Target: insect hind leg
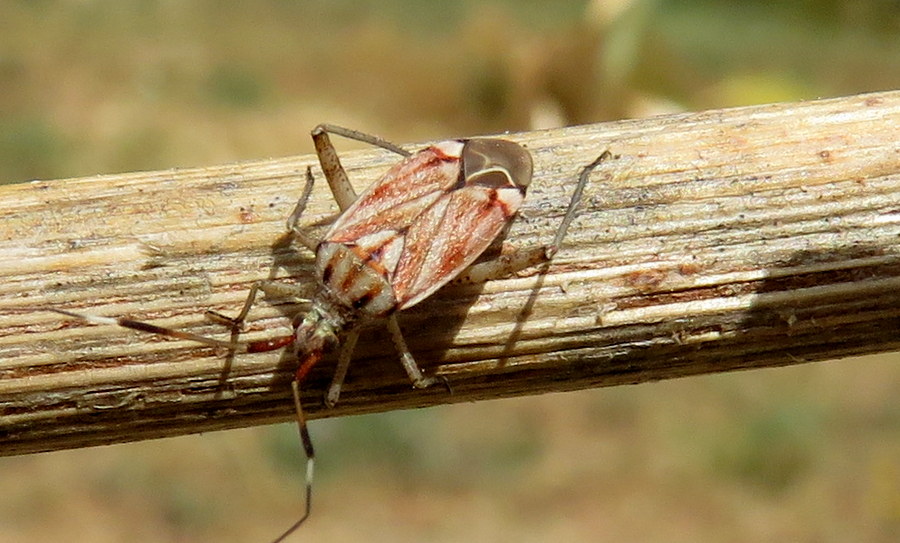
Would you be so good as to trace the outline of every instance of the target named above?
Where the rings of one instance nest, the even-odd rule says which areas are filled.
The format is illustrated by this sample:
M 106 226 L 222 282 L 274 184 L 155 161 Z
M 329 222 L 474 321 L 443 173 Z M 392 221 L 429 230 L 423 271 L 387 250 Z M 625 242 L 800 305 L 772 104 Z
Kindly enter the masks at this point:
M 382 148 L 406 157 L 412 155 L 409 151 L 380 137 L 331 124 L 319 124 L 311 132 L 319 162 L 335 200 L 341 211 L 346 210 L 356 200 L 357 196 L 341 163 L 336 150 L 331 142 L 329 133 Z M 313 187 L 314 179 L 311 168 L 307 168 L 304 190 L 295 207 L 287 220 L 287 229 L 305 246 L 314 252 L 318 242 L 306 229 L 299 225 L 299 221 L 305 209 Z
M 607 149 L 602 152 L 594 161 L 583 168 L 580 172 L 578 182 L 569 204 L 565 215 L 557 230 L 551 245 L 547 247 L 548 254 L 548 258 L 552 258 L 558 251 L 567 232 L 570 225 L 574 219 L 585 188 L 589 180 L 590 173 L 602 163 L 613 156 L 611 152 Z
M 478 284 L 497 279 L 508 277 L 517 272 L 549 261 L 548 247 L 539 247 L 528 249 L 518 249 L 509 253 L 500 255 L 490 260 L 471 265 L 452 280 L 450 284 Z
M 378 136 L 373 135 L 331 124 L 323 123 L 316 126 L 311 132 L 314 140 L 324 137 L 324 141 L 330 146 L 330 140 L 326 134 L 333 134 L 379 147 L 393 152 L 405 157 L 411 156 L 410 152 L 397 145 Z
M 593 161 L 581 170 L 576 188 L 567 208 L 565 216 L 560 224 L 550 245 L 528 249 L 519 249 L 509 253 L 500 255 L 490 260 L 471 265 L 453 280 L 453 284 L 476 284 L 509 276 L 519 271 L 550 261 L 558 251 L 571 223 L 574 219 L 585 188 L 589 180 L 590 173 L 603 162 L 613 156 L 607 149 Z
M 336 201 L 343 212 L 356 200 L 357 195 L 353 188 L 341 163 L 336 150 L 331 142 L 329 134 L 333 134 L 365 143 L 391 151 L 407 158 L 411 153 L 396 145 L 382 138 L 357 131 L 329 124 L 320 124 L 313 129 L 311 133 L 320 164 Z

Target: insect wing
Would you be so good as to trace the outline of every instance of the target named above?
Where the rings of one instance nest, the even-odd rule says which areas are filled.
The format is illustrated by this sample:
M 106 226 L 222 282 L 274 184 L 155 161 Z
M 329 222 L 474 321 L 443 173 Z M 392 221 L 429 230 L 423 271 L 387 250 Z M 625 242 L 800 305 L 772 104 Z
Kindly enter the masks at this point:
M 476 139 L 444 142 L 425 149 L 400 163 L 361 195 L 336 222 L 325 236 L 324 241 L 352 247 L 354 253 L 370 266 L 379 270 L 391 284 L 398 309 L 410 307 L 431 294 L 456 276 L 486 249 L 519 208 L 532 173 L 531 155 L 523 148 L 506 140 Z
M 404 232 L 420 214 L 453 187 L 460 175 L 460 153 L 463 146 L 462 142 L 450 141 L 424 149 L 394 166 L 379 180 L 364 191 L 357 199 L 335 222 L 323 239 L 343 243 L 353 242 L 366 236 L 387 231 Z

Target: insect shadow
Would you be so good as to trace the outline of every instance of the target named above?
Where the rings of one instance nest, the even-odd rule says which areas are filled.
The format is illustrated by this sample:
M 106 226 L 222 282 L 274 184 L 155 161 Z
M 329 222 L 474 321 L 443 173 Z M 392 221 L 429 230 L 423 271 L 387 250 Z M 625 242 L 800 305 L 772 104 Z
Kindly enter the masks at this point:
M 327 407 L 326 392 L 338 366 L 338 354 L 335 350 L 326 355 L 303 380 L 304 410 L 311 401 L 313 411 L 323 410 L 330 416 L 353 410 L 356 404 L 370 400 L 372 396 L 388 396 L 394 393 L 407 393 L 411 391 L 410 382 L 397 360 L 397 351 L 386 333 L 386 322 L 381 318 L 360 325 L 360 336 L 344 381 L 340 401 Z M 405 310 L 397 317 L 413 357 L 427 373 L 443 360 L 465 322 L 467 314 L 484 289 L 485 283 L 465 284 L 449 283 L 416 307 Z M 285 233 L 271 245 L 271 264 L 267 275 L 272 281 L 291 282 L 309 290 L 310 297 L 321 287 L 315 279 L 315 255 L 305 250 L 298 251 L 291 236 Z M 282 349 L 275 374 L 269 384 L 271 391 L 281 393 L 287 390 L 297 367 L 297 355 L 289 349 Z M 309 303 L 267 297 L 262 303 L 276 309 L 286 324 L 307 308 Z M 425 389 L 421 393 L 452 395 L 453 377 L 438 386 Z M 248 356 L 230 350 L 221 375 L 221 386 L 227 386 L 229 370 L 235 356 Z M 505 230 L 480 261 L 487 261 L 499 254 L 501 242 L 506 239 Z M 529 297 L 528 310 L 537 298 L 538 285 Z M 535 273 L 543 274 L 549 266 L 541 265 Z M 516 343 L 510 339 L 503 351 L 511 349 Z M 232 337 L 236 342 L 240 337 L 240 333 L 234 330 Z M 439 324 L 435 322 L 435 314 L 440 316 Z M 330 222 L 317 224 L 326 228 Z M 524 309 L 519 315 L 528 317 Z M 520 326 L 517 318 L 516 331 Z
M 555 238 L 552 253 L 544 246 L 527 250 L 516 249 L 514 253 L 503 254 L 503 244 L 513 223 L 514 210 L 507 210 L 498 222 L 501 226 L 491 242 L 474 261 L 470 269 L 483 269 L 456 278 L 427 296 L 428 300 L 411 308 L 404 308 L 399 318 L 404 336 L 411 339 L 411 348 L 385 340 L 385 318 L 370 319 L 359 327 L 361 341 L 350 347 L 354 353 L 346 389 L 351 392 L 338 402 L 325 400 L 325 404 L 335 409 L 328 413 L 335 415 L 352 408 L 361 384 L 367 388 L 360 401 L 370 401 L 372 395 L 387 396 L 410 392 L 409 379 L 404 379 L 397 363 L 398 350 L 402 357 L 407 350 L 426 361 L 426 367 L 432 367 L 443 359 L 465 321 L 470 308 L 480 295 L 488 279 L 513 275 L 518 270 L 528 268 L 539 277 L 525 305 L 516 318 L 516 327 L 498 358 L 501 364 L 515 344 L 523 323 L 535 302 L 553 253 L 561 240 Z M 290 296 L 308 298 L 330 286 L 317 267 L 314 256 L 320 249 L 320 241 L 341 217 L 341 212 L 302 227 L 316 230 L 315 234 L 303 234 L 307 239 L 299 243 L 296 234 L 297 227 L 290 225 L 299 213 L 295 210 L 288 222 L 288 231 L 271 244 L 271 264 L 267 282 L 294 283 L 285 288 Z M 316 398 L 323 398 L 329 380 L 338 372 L 342 375 L 335 380 L 344 383 L 340 362 L 330 355 L 327 363 L 318 363 L 303 378 L 304 397 L 313 396 L 313 406 L 317 405 Z M 278 309 L 286 320 L 294 320 L 309 307 L 309 299 L 297 303 L 275 296 L 266 298 L 266 304 Z M 297 368 L 297 352 L 284 349 L 277 367 L 278 371 L 271 383 L 272 390 L 283 390 L 286 379 L 281 376 Z M 441 379 L 447 387 L 435 387 L 428 393 L 443 394 L 452 393 L 452 381 Z M 417 389 L 434 383 L 435 379 L 417 377 L 426 380 L 425 386 L 416 383 L 417 378 L 412 372 L 409 376 Z M 232 338 L 236 343 L 239 338 L 239 330 L 235 326 Z M 227 380 L 228 363 L 223 368 L 223 385 Z M 344 176 L 342 169 L 338 174 L 332 171 L 329 177 Z M 233 319 L 214 314 L 224 321 L 233 323 Z M 322 161 L 324 169 L 329 166 L 328 161 Z M 440 316 L 439 325 L 435 321 L 435 314 Z M 354 378 L 362 375 L 366 377 L 364 381 Z M 423 269 L 422 274 L 433 273 L 427 269 Z M 580 197 L 580 189 L 572 201 Z

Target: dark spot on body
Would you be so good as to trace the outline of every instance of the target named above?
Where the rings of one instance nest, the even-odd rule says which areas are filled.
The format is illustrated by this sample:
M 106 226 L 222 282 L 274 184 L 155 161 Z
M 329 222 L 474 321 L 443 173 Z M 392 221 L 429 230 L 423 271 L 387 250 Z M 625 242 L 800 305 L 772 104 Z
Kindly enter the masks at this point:
M 373 300 L 376 295 L 373 291 L 368 291 L 363 295 L 352 301 L 353 308 L 358 310 L 364 307 Z

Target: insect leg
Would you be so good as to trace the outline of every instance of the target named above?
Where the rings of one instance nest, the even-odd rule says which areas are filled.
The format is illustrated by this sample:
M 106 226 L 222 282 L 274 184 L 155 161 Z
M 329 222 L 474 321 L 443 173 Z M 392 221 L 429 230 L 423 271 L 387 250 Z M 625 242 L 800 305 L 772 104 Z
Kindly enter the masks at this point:
M 306 180 L 303 191 L 294 209 L 287 219 L 287 230 L 305 246 L 311 250 L 315 251 L 318 241 L 315 237 L 307 233 L 305 228 L 300 226 L 299 221 L 305 209 L 312 191 L 315 179 L 312 173 L 311 167 L 307 167 L 306 174 Z
M 435 383 L 438 379 L 434 377 L 425 377 L 420 369 L 406 344 L 395 315 L 391 315 L 387 320 L 387 326 L 395 346 L 401 358 L 402 364 L 415 388 L 425 388 Z
M 227 325 L 236 331 L 240 329 L 256 299 L 259 291 L 262 290 L 268 297 L 277 298 L 294 298 L 302 300 L 309 300 L 301 296 L 307 293 L 298 286 L 269 280 L 262 280 L 254 283 L 251 287 L 240 313 L 235 317 L 228 317 L 216 311 L 208 310 L 204 313 L 208 318 L 216 322 Z
M 562 222 L 558 228 L 551 245 L 529 249 L 520 249 L 507 254 L 502 254 L 493 259 L 472 265 L 465 270 L 451 282 L 455 284 L 476 284 L 495 279 L 506 277 L 517 272 L 551 260 L 558 251 L 560 246 L 571 223 L 574 219 L 585 187 L 589 179 L 590 173 L 605 160 L 611 157 L 611 153 L 607 149 L 596 160 L 583 168 L 579 176 L 579 180 Z
M 571 199 L 565 215 L 562 222 L 558 227 L 552 243 L 547 249 L 548 253 L 548 258 L 552 258 L 559 249 L 570 225 L 574 219 L 583 193 L 589 179 L 590 173 L 604 161 L 612 157 L 610 150 L 604 150 L 594 161 L 583 168 L 579 176 L 578 183 Z
M 490 260 L 471 265 L 451 281 L 452 284 L 479 284 L 492 280 L 507 277 L 517 272 L 540 264 L 550 260 L 547 247 L 537 247 L 528 249 L 518 249 L 507 254 L 502 254 Z
M 351 185 L 337 153 L 330 139 L 329 134 L 334 134 L 380 147 L 406 157 L 412 154 L 393 143 L 376 136 L 334 125 L 320 124 L 311 132 L 319 161 L 331 189 L 333 195 L 341 211 L 345 210 L 357 199 L 357 194 Z M 305 208 L 311 193 L 314 181 L 311 169 L 307 167 L 306 180 L 304 190 L 297 204 L 287 220 L 287 228 L 304 246 L 314 251 L 319 241 L 299 227 L 299 220 Z
M 326 405 L 330 408 L 334 407 L 338 401 L 343 383 L 350 363 L 355 346 L 359 337 L 359 329 L 357 328 L 349 331 L 345 336 L 341 345 L 337 364 L 325 401 Z
M 437 379 L 433 377 L 425 377 L 415 361 L 404 339 L 395 316 L 387 318 L 387 325 L 393 342 L 400 355 L 402 364 L 415 388 L 425 388 L 435 383 Z M 359 329 L 354 329 L 347 334 L 340 350 L 338 362 L 333 379 L 326 397 L 326 405 L 333 407 L 339 399 L 341 389 L 351 357 L 359 336 Z
M 241 327 L 250 309 L 254 303 L 261 283 L 257 280 L 251 287 L 240 313 L 236 317 L 232 318 L 213 310 L 207 310 L 204 316 L 213 321 L 228 326 L 237 332 Z
M 316 126 L 312 132 L 314 139 L 316 138 L 317 134 L 324 133 L 339 135 L 343 137 L 376 146 L 401 155 L 407 157 L 412 154 L 401 147 L 378 136 L 367 134 L 356 130 L 350 129 L 327 123 L 323 123 Z
M 379 137 L 333 125 L 321 124 L 313 129 L 311 133 L 319 161 L 335 199 L 342 212 L 346 210 L 356 199 L 357 195 L 351 185 L 334 147 L 330 140 L 329 134 L 335 134 L 383 148 L 406 157 L 412 155 L 408 151 Z

